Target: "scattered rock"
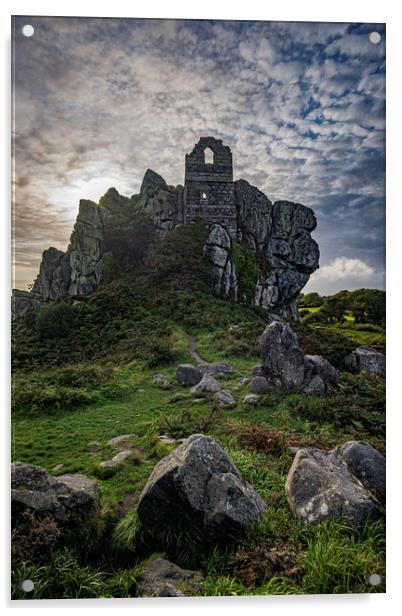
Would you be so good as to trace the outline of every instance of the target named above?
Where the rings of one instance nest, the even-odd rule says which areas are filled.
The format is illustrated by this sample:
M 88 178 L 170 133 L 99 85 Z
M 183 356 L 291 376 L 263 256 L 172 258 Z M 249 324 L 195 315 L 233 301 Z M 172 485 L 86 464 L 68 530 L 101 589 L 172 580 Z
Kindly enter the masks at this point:
M 126 450 L 121 451 L 114 456 L 111 460 L 104 461 L 100 463 L 100 467 L 103 468 L 116 468 L 119 464 L 123 462 L 132 456 L 132 451 L 126 449 Z
M 137 391 L 139 393 L 145 393 L 145 389 L 143 388 L 138 388 Z
M 334 385 L 338 383 L 338 372 L 326 359 L 318 355 L 305 355 L 304 358 L 305 365 L 304 370 L 305 370 L 304 375 L 305 382 L 309 382 L 314 376 L 320 376 L 324 383 L 330 383 Z
M 385 498 L 385 459 L 367 443 L 351 441 L 329 452 L 314 448 L 301 448 L 296 453 L 287 478 L 285 489 L 290 508 L 294 515 L 303 522 L 312 523 L 331 518 L 335 519 L 344 517 L 350 522 L 359 526 L 370 520 L 377 520 L 382 514 L 380 502 L 377 497 Z
M 13 289 L 12 292 L 11 306 L 11 310 L 13 318 L 19 314 L 24 312 L 30 308 L 37 308 L 42 304 L 42 299 L 39 295 L 29 291 L 21 290 L 17 289 Z
M 345 358 L 345 367 L 352 372 L 358 373 L 363 370 L 372 374 L 377 374 L 383 377 L 386 377 L 386 359 L 384 354 L 368 346 L 360 346 Z
M 99 489 L 97 483 L 80 474 L 67 474 L 56 477 L 49 475 L 45 469 L 41 467 L 15 461 L 11 466 L 11 491 L 12 519 L 15 520 L 27 507 L 38 513 L 50 514 L 62 524 L 75 525 L 90 520 L 99 513 Z
M 368 443 L 363 441 L 349 441 L 339 447 L 339 454 L 348 467 L 351 473 L 358 478 L 365 488 L 378 499 L 380 503 L 385 504 L 386 478 L 386 460 L 377 450 Z
M 253 393 L 258 394 L 262 394 L 266 393 L 269 389 L 269 384 L 266 378 L 262 376 L 257 376 L 252 379 L 250 386 L 250 391 Z
M 307 395 L 318 396 L 324 396 L 326 389 L 325 384 L 323 380 L 319 375 L 314 375 L 302 391 Z
M 247 377 L 241 377 L 235 380 L 242 386 L 246 385 L 250 383 L 251 379 Z
M 154 383 L 160 388 L 166 390 L 170 389 L 174 386 L 171 382 L 166 379 L 165 375 L 161 374 L 157 374 L 154 379 Z
M 221 373 L 223 374 L 233 372 L 233 368 L 228 364 L 224 362 L 215 362 L 213 363 L 208 363 L 200 364 L 197 366 L 204 376 L 204 374 L 212 374 Z
M 149 562 L 138 582 L 137 591 L 139 597 L 175 597 L 192 596 L 196 595 L 200 592 L 203 575 L 197 571 L 186 570 L 181 568 L 167 560 L 161 558 L 157 558 Z
M 205 374 L 202 378 L 200 382 L 192 387 L 190 391 L 195 394 L 206 393 L 215 393 L 221 390 L 221 386 L 219 382 L 213 377 L 207 374 Z
M 203 534 L 205 541 L 228 543 L 242 535 L 248 525 L 261 519 L 265 504 L 256 491 L 247 483 L 242 480 L 239 472 L 220 445 L 210 437 L 200 434 L 195 434 L 188 438 L 175 450 L 156 465 L 140 497 L 138 505 L 138 516 L 145 530 L 155 535 L 163 529 L 166 533 L 168 523 L 174 524 L 173 531 L 177 531 L 178 521 L 186 520 L 188 524 L 198 527 Z
M 223 390 L 216 392 L 213 397 L 215 401 L 222 405 L 232 407 L 236 406 L 236 402 L 231 393 L 229 390 Z
M 260 402 L 261 398 L 262 397 L 256 394 L 249 394 L 245 396 L 243 400 L 243 404 L 250 405 L 256 405 Z
M 203 375 L 199 368 L 191 364 L 180 364 L 176 370 L 176 375 L 177 381 L 181 384 L 186 386 L 191 385 L 195 385 L 201 381 Z
M 118 436 L 114 437 L 107 442 L 107 445 L 113 447 L 118 447 L 124 443 L 125 443 L 136 436 L 135 434 L 125 434 Z

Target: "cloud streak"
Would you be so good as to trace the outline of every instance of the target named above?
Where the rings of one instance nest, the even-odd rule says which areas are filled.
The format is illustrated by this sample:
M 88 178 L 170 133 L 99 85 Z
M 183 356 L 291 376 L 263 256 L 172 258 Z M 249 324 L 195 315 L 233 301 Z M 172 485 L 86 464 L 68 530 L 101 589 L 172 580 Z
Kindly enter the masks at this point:
M 183 183 L 184 157 L 203 134 L 223 139 L 233 151 L 235 178 L 243 177 L 263 190 L 271 200 L 290 199 L 313 207 L 318 217 L 317 239 L 321 249 L 323 268 L 337 258 L 360 259 L 376 272 L 384 269 L 384 91 L 385 33 L 383 25 L 212 21 L 17 17 L 14 24 L 15 126 L 15 285 L 23 288 L 34 279 L 41 251 L 51 245 L 65 250 L 81 197 L 97 200 L 111 185 L 128 196 L 138 191 L 145 170 L 151 166 L 171 184 Z M 20 33 L 24 23 L 32 23 L 36 33 L 29 40 Z M 382 34 L 382 43 L 373 46 L 367 34 L 375 30 Z M 319 276 L 316 285 L 324 284 Z

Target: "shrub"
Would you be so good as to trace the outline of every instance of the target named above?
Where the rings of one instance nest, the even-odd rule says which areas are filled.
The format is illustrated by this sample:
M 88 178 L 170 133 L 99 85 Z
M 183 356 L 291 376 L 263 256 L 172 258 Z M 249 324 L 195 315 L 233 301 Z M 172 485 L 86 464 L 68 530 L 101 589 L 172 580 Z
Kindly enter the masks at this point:
M 46 560 L 51 556 L 60 536 L 61 532 L 55 519 L 50 515 L 41 516 L 29 509 L 26 509 L 19 518 L 12 532 L 11 543 L 11 553 L 12 567 L 24 563 L 37 563 Z
M 293 323 L 293 329 L 297 334 L 299 343 L 305 354 L 317 354 L 322 356 L 338 369 L 344 368 L 344 359 L 350 352 L 356 348 L 356 344 L 341 333 L 325 328 L 316 328 L 310 327 L 305 323 Z
M 44 338 L 62 338 L 68 336 L 71 332 L 78 316 L 79 309 L 70 304 L 63 302 L 58 303 L 42 305 L 38 310 L 36 318 L 36 327 L 40 335 Z
M 150 350 L 151 356 L 146 363 L 147 367 L 151 369 L 163 365 L 171 364 L 176 358 L 176 354 L 172 351 L 171 346 L 166 342 L 162 341 L 158 342 L 151 346 Z

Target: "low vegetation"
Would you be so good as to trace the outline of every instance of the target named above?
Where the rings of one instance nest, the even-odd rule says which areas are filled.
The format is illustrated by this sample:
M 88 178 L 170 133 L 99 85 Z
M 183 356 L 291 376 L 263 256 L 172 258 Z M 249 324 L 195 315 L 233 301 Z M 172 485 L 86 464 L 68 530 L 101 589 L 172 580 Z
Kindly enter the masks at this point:
M 147 246 L 131 248 L 141 252 L 147 271 L 130 272 L 130 264 L 122 259 L 107 266 L 112 274 L 89 298 L 77 298 L 25 313 L 13 323 L 13 412 L 12 459 L 43 466 L 55 475 L 78 472 L 97 479 L 100 486 L 102 510 L 96 533 L 83 529 L 82 537 L 91 535 L 91 546 L 77 538 L 63 543 L 52 519 L 39 520 L 30 512 L 17 528 L 14 539 L 12 598 L 135 597 L 144 561 L 158 548 L 158 537 L 145 541 L 134 508 L 154 465 L 176 445 L 159 440 L 162 434 L 178 439 L 199 431 L 211 435 L 221 443 L 243 475 L 268 503 L 262 522 L 250 528 L 245 538 L 238 546 L 205 550 L 201 537 L 187 536 L 178 527 L 176 536 L 164 537 L 168 557 L 180 566 L 200 568 L 205 577 L 200 594 L 215 595 L 383 592 L 385 588 L 384 523 L 369 524 L 357 531 L 339 521 L 303 526 L 292 517 L 283 490 L 292 459 L 289 447 L 312 446 L 331 448 L 350 439 L 367 440 L 385 454 L 384 380 L 366 374 L 352 375 L 343 371 L 343 357 L 361 343 L 385 349 L 382 310 L 364 311 L 363 319 L 347 304 L 340 320 L 319 321 L 310 318 L 332 302 L 304 297 L 301 308 L 309 312 L 295 328 L 305 353 L 322 354 L 342 372 L 339 385 L 331 388 L 325 398 L 279 393 L 267 394 L 256 407 L 245 406 L 242 401 L 249 388 L 239 378 L 250 376 L 252 367 L 260 362 L 258 340 L 266 323 L 260 310 L 231 304 L 206 292 L 206 274 L 200 253 L 189 249 L 203 242 L 202 228 L 193 225 L 178 229 L 155 251 L 152 236 L 146 239 Z M 171 402 L 175 395 L 186 391 L 175 382 L 175 367 L 178 362 L 194 362 L 189 353 L 188 336 L 195 335 L 197 352 L 207 361 L 226 360 L 235 368 L 223 381 L 238 404 L 229 410 L 215 406 L 208 397 L 201 404 L 191 394 Z M 133 434 L 133 455 L 109 474 L 99 473 L 99 463 L 114 455 L 108 439 L 123 434 Z M 161 370 L 174 387 L 168 390 L 159 389 L 152 380 Z M 32 545 L 41 545 L 46 558 L 35 562 L 30 556 Z M 369 291 L 341 296 L 356 304 L 370 296 Z M 26 578 L 34 581 L 34 590 L 28 595 L 20 586 Z M 381 575 L 381 584 L 372 587 L 367 581 L 372 572 Z M 248 292 L 247 260 L 244 256 L 244 293 Z M 185 257 L 186 267 L 179 267 Z

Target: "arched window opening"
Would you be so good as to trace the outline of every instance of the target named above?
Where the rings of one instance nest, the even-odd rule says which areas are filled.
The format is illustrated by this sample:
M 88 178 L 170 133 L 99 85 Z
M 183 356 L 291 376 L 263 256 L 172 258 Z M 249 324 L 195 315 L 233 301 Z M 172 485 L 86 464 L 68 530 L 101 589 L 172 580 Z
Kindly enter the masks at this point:
M 207 164 L 214 164 L 214 153 L 212 149 L 208 147 L 204 149 L 204 163 Z

